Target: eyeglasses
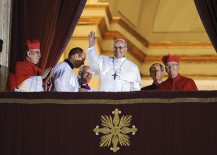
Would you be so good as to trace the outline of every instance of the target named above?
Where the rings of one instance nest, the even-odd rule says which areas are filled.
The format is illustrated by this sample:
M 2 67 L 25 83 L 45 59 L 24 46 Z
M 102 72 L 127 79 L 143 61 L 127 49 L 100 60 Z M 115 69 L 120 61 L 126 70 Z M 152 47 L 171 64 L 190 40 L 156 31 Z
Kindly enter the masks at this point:
M 178 63 L 174 63 L 170 64 L 168 64 L 167 63 L 166 68 L 178 66 Z
M 126 48 L 126 46 L 118 46 L 120 47 L 114 46 L 114 49 L 116 50 L 120 49 L 119 50 L 125 49 L 123 48 Z
M 85 57 L 84 59 L 81 55 L 77 54 L 82 60 L 83 61 L 85 61 Z
M 31 50 L 29 51 L 33 54 L 42 55 L 40 51 L 31 51 Z
M 88 77 L 93 75 L 93 74 L 89 72 L 83 71 L 83 75 L 85 76 L 89 76 Z

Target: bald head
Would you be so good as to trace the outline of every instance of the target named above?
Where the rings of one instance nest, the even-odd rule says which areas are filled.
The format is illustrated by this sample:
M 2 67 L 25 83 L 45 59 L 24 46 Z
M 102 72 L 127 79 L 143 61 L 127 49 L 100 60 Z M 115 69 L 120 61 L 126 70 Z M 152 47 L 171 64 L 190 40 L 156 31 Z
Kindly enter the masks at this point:
M 93 73 L 91 67 L 86 65 L 82 65 L 79 69 L 78 74 L 80 75 L 82 84 L 87 84 L 91 81 Z

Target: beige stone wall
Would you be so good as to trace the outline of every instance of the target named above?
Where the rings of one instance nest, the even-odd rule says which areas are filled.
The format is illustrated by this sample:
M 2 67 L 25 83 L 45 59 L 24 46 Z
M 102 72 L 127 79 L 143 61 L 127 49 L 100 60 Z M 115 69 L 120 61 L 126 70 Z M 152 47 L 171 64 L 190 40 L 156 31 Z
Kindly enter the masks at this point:
M 180 65 L 180 74 L 188 77 L 194 79 L 200 91 L 201 90 L 217 90 L 217 70 L 214 68 L 217 68 L 217 63 L 216 65 L 217 57 L 216 53 L 210 43 L 196 42 L 182 42 L 178 43 L 174 42 L 156 43 L 150 43 L 150 46 L 145 46 L 143 40 L 138 37 L 139 35 L 134 32 L 118 17 L 111 17 L 107 8 L 107 3 L 99 4 L 87 4 L 83 12 L 78 24 L 70 41 L 65 51 L 64 58 L 67 58 L 67 54 L 71 47 L 79 46 L 86 50 L 88 43 L 87 36 L 90 31 L 96 31 L 97 41 L 96 46 L 99 56 L 100 54 L 107 55 L 112 55 L 112 43 L 115 38 L 121 38 L 127 40 L 129 45 L 132 46 L 128 49 L 127 58 L 137 64 L 141 73 L 142 77 L 142 87 L 150 84 L 153 82 L 149 76 L 149 68 L 152 63 L 159 62 L 161 63 L 161 57 L 167 54 L 176 55 L 180 56 L 181 60 Z M 91 86 L 98 90 L 100 80 L 96 78 L 92 81 Z M 145 60 L 139 60 L 141 53 L 145 54 L 141 58 Z M 163 80 L 167 78 L 166 72 Z
M 206 49 L 200 48 L 195 49 L 185 48 L 181 49 L 177 48 L 167 49 L 160 48 L 156 49 L 147 49 L 146 52 L 147 60 L 142 63 L 138 62 L 128 51 L 127 58 L 137 64 L 142 75 L 142 87 L 152 84 L 152 80 L 149 76 L 149 68 L 151 64 L 156 62 L 161 63 L 161 59 L 164 54 L 178 55 L 181 59 L 180 66 L 180 74 L 193 79 L 197 85 L 199 90 L 217 90 L 217 70 L 214 68 L 217 68 L 217 64 L 213 61 L 209 61 L 203 60 L 203 55 L 209 54 L 210 57 L 216 54 L 213 48 Z M 78 25 L 73 36 L 70 41 L 60 61 L 62 61 L 67 57 L 69 52 L 71 48 L 78 46 L 86 50 L 88 46 L 88 40 L 87 36 L 89 31 L 93 30 L 97 31 L 97 27 L 93 28 L 94 27 L 88 28 L 88 27 L 80 29 L 79 25 Z M 97 54 L 112 55 L 112 41 L 107 41 L 102 39 L 100 33 L 97 33 L 97 40 L 96 46 Z M 100 80 L 96 77 L 94 77 L 90 84 L 94 89 L 98 90 L 100 84 Z M 167 72 L 162 79 L 167 80 Z M 190 57 L 193 57 L 193 60 L 185 60 Z M 198 60 L 194 57 L 199 57 Z M 108 52 L 102 52 L 108 50 Z
M 108 55 L 112 55 L 112 44 L 114 39 L 119 38 L 125 39 L 130 47 L 127 54 L 127 58 L 137 64 L 140 70 L 142 77 L 142 87 L 153 83 L 149 76 L 149 68 L 152 63 L 161 62 L 161 57 L 166 54 L 173 54 L 181 57 L 180 72 L 183 75 L 194 79 L 200 91 L 201 90 L 217 90 L 217 63 L 216 65 L 217 57 L 216 52 L 210 44 L 206 42 L 205 43 L 201 42 L 197 43 L 189 41 L 177 42 L 149 42 L 149 46 L 146 45 L 145 40 L 140 34 L 135 32 L 136 28 L 132 29 L 126 22 L 119 17 L 113 16 L 111 12 L 112 8 L 108 9 L 108 3 L 101 3 L 109 0 L 88 0 L 85 8 L 74 32 L 66 48 L 64 53 L 59 61 L 63 61 L 68 55 L 71 48 L 79 46 L 86 51 L 88 44 L 87 36 L 90 31 L 96 31 L 97 40 L 96 47 L 98 54 Z M 10 36 L 11 4 L 11 0 L 0 0 L 0 38 L 4 40 L 3 51 L 0 55 L 0 63 L 2 67 L 0 69 L 0 91 L 3 91 L 5 86 L 8 69 L 9 47 Z M 179 35 L 175 34 L 173 39 L 179 38 L 179 41 L 186 40 L 184 39 L 191 40 L 190 33 L 188 35 L 185 33 Z M 94 77 L 90 85 L 95 89 L 98 90 L 100 82 L 98 78 Z M 200 28 L 201 38 L 202 41 L 207 39 L 207 37 L 202 37 L 203 32 Z M 170 33 L 161 36 L 167 38 Z M 157 34 L 153 33 L 153 37 L 158 38 Z M 165 74 L 164 79 L 168 78 Z
M 3 44 L 3 48 L 1 53 L 0 54 L 0 62 L 1 66 L 0 71 L 0 92 L 3 91 L 4 91 L 7 79 L 8 72 L 9 56 L 9 50 L 10 38 L 10 34 L 11 10 L 11 0 L 1 0 L 0 3 L 0 39 L 2 39 L 4 43 Z

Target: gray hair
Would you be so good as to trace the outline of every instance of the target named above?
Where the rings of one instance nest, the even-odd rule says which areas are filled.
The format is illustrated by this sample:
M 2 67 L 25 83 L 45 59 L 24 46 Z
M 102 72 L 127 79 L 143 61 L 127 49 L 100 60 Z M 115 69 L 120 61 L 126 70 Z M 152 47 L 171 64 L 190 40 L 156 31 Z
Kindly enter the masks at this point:
M 113 47 L 115 43 L 119 41 L 122 41 L 125 45 L 127 48 L 127 44 L 125 40 L 121 39 L 116 39 L 113 44 Z
M 93 73 L 92 70 L 93 69 L 89 66 L 87 65 L 83 65 L 79 68 L 78 75 L 82 75 L 81 74 L 84 70 L 85 67 L 89 67 L 90 68 L 92 73 Z

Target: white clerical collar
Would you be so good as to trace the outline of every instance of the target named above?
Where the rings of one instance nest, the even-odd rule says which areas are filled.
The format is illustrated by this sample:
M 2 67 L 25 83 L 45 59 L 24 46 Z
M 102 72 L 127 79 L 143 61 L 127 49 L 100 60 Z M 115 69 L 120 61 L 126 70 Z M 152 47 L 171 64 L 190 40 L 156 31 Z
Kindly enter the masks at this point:
M 126 57 L 119 58 L 119 59 L 115 57 L 113 58 L 117 61 L 124 62 L 126 59 Z

